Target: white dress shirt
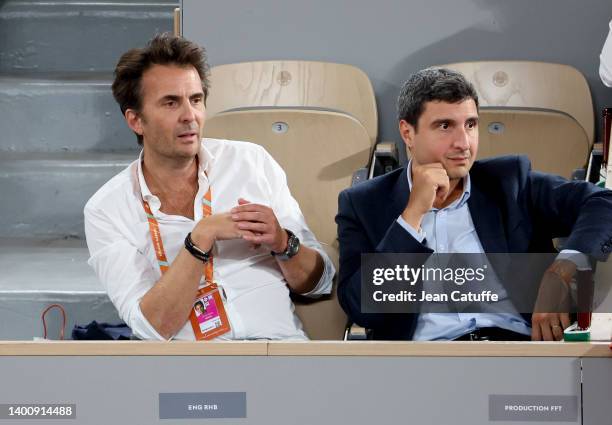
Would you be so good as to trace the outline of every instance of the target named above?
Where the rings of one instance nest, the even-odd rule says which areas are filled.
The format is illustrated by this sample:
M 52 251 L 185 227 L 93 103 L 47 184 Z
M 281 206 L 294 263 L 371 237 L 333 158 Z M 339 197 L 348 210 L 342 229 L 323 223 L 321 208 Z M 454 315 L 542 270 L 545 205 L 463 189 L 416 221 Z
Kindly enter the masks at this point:
M 85 232 L 91 257 L 88 263 L 92 266 L 122 318 L 137 336 L 143 339 L 163 339 L 142 314 L 139 304 L 142 297 L 156 284 L 161 275 L 141 199 L 149 202 L 152 212 L 158 221 L 167 258 L 170 264 L 182 249 L 185 237 L 202 217 L 202 200 L 210 185 L 212 189 L 212 214 L 230 211 L 241 198 L 271 207 L 281 226 L 294 232 L 302 244 L 316 250 L 324 260 L 324 273 L 314 289 L 306 295 L 315 297 L 330 292 L 335 271 L 331 261 L 306 224 L 297 202 L 290 194 L 285 174 L 279 165 L 261 146 L 251 143 L 203 138 L 199 154 L 198 191 L 194 204 L 194 220 L 182 216 L 168 215 L 160 211 L 160 200 L 150 192 L 142 172 L 142 155 L 95 193 L 85 206 Z M 214 248 L 214 281 L 224 288 L 227 299 L 225 305 L 232 330 L 218 339 L 306 339 L 301 323 L 295 314 L 286 282 L 276 261 L 264 247 L 253 248 L 243 239 L 216 242 Z M 189 320 L 173 338 L 184 340 L 195 340 L 191 325 Z
M 609 24 L 610 29 L 600 55 L 600 61 L 599 74 L 602 81 L 607 87 L 612 87 L 612 20 Z

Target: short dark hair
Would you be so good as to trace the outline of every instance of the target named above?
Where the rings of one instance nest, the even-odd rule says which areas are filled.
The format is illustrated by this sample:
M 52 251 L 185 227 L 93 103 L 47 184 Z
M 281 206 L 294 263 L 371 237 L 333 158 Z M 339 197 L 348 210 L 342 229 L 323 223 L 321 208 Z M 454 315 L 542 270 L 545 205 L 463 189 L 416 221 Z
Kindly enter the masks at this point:
M 416 129 L 418 120 L 423 112 L 425 103 L 431 101 L 441 101 L 451 103 L 458 103 L 470 98 L 474 100 L 478 109 L 479 104 L 478 97 L 475 89 L 471 83 L 459 72 L 443 68 L 428 68 L 417 72 L 410 77 L 403 85 L 398 96 L 397 105 L 398 120 L 405 120 Z
M 169 33 L 157 34 L 144 48 L 132 49 L 123 54 L 116 65 L 112 87 L 113 96 L 119 105 L 123 115 L 129 108 L 138 112 L 141 110 L 142 94 L 141 84 L 143 73 L 154 65 L 174 65 L 182 67 L 194 66 L 200 78 L 204 95 L 204 102 L 207 99 L 210 87 L 209 76 L 210 71 L 204 48 L 179 36 L 175 36 Z M 139 145 L 143 143 L 142 136 L 137 135 Z

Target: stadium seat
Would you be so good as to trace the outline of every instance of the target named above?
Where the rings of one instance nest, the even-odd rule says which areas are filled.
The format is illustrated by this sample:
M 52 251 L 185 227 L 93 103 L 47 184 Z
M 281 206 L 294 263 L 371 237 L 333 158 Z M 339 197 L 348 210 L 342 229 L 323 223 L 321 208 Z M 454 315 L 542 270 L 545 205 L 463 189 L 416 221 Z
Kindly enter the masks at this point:
M 208 120 L 204 129 L 204 137 L 250 141 L 262 145 L 276 159 L 286 172 L 289 186 L 293 195 L 299 203 L 309 226 L 337 265 L 338 251 L 334 218 L 337 210 L 337 197 L 340 191 L 350 186 L 353 172 L 368 163 L 377 135 L 377 117 L 374 93 L 368 77 L 360 70 L 352 66 L 332 63 L 300 61 L 265 61 L 216 66 L 211 71 L 211 84 L 214 89 L 207 103 Z M 347 319 L 335 298 L 335 288 L 332 296 L 316 302 L 296 298 L 296 311 L 310 337 L 314 339 L 342 339 Z
M 479 158 L 508 154 L 527 154 L 531 160 L 534 169 L 570 178 L 575 170 L 586 166 L 594 139 L 594 117 L 592 97 L 585 77 L 576 69 L 567 65 L 538 62 L 518 61 L 482 61 L 446 64 L 441 66 L 461 72 L 473 83 L 479 95 L 480 109 L 480 126 Z

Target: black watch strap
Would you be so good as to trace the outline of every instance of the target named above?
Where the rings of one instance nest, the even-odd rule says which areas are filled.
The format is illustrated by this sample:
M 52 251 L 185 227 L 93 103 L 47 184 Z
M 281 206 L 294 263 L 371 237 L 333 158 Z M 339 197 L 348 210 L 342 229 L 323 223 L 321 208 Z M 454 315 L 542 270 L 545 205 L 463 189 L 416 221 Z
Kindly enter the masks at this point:
M 288 235 L 287 246 L 286 251 L 278 253 L 271 251 L 271 255 L 272 255 L 281 260 L 285 261 L 295 256 L 299 251 L 300 245 L 300 241 L 298 237 L 292 232 L 290 230 L 284 229 Z
M 186 250 L 193 256 L 199 260 L 203 261 L 205 263 L 210 259 L 212 248 L 207 252 L 202 250 L 195 245 L 191 237 L 191 231 L 186 237 L 184 243 Z

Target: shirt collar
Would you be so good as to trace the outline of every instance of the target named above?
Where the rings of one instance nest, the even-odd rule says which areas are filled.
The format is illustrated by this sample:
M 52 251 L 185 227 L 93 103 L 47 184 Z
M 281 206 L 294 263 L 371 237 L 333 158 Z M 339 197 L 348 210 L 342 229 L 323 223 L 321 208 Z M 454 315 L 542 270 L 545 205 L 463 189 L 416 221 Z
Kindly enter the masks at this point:
M 443 209 L 447 209 L 451 210 L 454 209 L 458 209 L 464 206 L 467 202 L 470 196 L 471 190 L 471 178 L 469 172 L 463 179 L 463 192 L 461 196 L 456 200 L 452 203 Z M 412 185 L 411 168 L 412 160 L 410 160 L 406 168 L 407 172 L 407 177 L 410 191 L 412 191 Z M 439 209 L 433 208 L 431 211 L 436 211 Z
M 200 144 L 200 148 L 198 154 L 198 179 L 200 182 L 208 180 L 211 172 L 214 159 L 214 155 L 206 148 L 203 139 Z M 144 150 L 141 150 L 137 163 L 137 181 L 139 185 L 142 199 L 148 202 L 153 200 L 158 202 L 158 198 L 152 194 L 146 183 L 143 172 L 142 166 L 144 155 Z

